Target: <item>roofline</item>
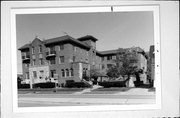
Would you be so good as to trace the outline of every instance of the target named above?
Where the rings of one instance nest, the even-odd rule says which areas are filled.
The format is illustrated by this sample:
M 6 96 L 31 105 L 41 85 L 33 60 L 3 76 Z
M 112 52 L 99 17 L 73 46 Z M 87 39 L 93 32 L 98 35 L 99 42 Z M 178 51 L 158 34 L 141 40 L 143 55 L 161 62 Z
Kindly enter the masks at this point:
M 109 55 L 116 55 L 117 54 L 117 50 L 108 50 L 106 51 L 98 51 L 98 54 L 99 52 L 102 56 Z M 113 52 L 108 52 L 108 51 L 112 51 Z M 104 53 L 104 54 L 103 55 L 103 53 Z
M 82 41 L 89 40 L 98 41 L 98 39 L 90 35 L 86 35 L 86 36 L 81 37 L 76 40 Z
M 18 50 L 22 51 L 22 50 L 27 49 L 29 48 L 30 44 L 26 44 L 23 46 L 19 48 L 18 48 Z M 26 46 L 25 48 L 24 46 Z M 27 45 L 27 46 L 26 46 Z
M 73 37 L 71 37 L 69 35 L 67 35 L 68 37 L 67 39 L 61 40 L 60 41 L 54 41 L 54 42 L 46 43 L 47 40 L 51 40 L 51 39 L 47 39 L 44 44 L 47 46 L 47 45 L 50 45 L 58 42 L 64 42 L 64 43 L 68 43 L 69 41 L 70 43 L 74 43 L 87 49 L 90 49 L 90 47 L 84 44 L 81 42 L 79 40 L 75 39 Z M 57 37 L 57 38 L 60 38 L 60 37 Z M 52 39 L 54 39 L 53 37 Z M 75 40 L 77 40 L 76 42 Z M 79 42 L 78 41 L 79 41 Z
M 58 42 L 62 42 L 69 43 L 67 42 L 73 43 L 77 45 L 86 49 L 90 49 L 90 46 L 83 44 L 84 43 L 80 41 L 76 39 L 75 39 L 72 37 L 68 35 L 64 35 L 69 37 L 63 40 L 51 42 L 48 42 L 46 43 L 47 40 L 56 39 L 54 38 L 53 38 L 42 41 L 44 44 L 45 45 L 47 46 L 48 45 L 54 44 Z M 20 50 L 21 51 L 25 49 L 30 48 L 28 47 L 32 44 L 26 44 L 24 45 L 17 50 Z M 55 37 L 58 38 L 62 38 L 60 37 Z

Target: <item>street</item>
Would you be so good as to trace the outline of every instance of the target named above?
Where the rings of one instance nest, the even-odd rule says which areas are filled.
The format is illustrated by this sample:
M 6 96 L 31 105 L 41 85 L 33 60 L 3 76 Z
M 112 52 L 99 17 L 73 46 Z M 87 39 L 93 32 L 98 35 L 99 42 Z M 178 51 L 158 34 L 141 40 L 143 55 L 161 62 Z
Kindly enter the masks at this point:
M 35 93 L 19 94 L 18 97 L 18 106 L 21 107 L 33 107 L 52 106 L 68 106 L 87 105 L 112 105 L 131 104 L 154 104 L 155 102 L 155 94 L 152 92 L 142 92 L 142 89 L 138 95 L 137 90 L 130 90 L 132 91 L 125 92 L 121 92 L 114 94 L 110 94 L 107 92 L 106 91 L 107 94 L 93 94 L 93 92 L 83 94 L 81 93 L 76 92 L 71 94 L 55 93 L 54 94 L 50 93 L 45 94 L 43 93 Z

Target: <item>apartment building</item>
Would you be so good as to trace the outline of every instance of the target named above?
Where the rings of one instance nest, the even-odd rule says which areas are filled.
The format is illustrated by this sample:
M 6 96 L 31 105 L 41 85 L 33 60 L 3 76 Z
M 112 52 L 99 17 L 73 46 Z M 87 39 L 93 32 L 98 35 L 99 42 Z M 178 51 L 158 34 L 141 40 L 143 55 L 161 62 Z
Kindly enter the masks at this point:
M 40 39 L 36 37 L 32 42 L 21 47 L 19 49 L 21 52 L 22 58 L 22 62 L 23 78 L 28 79 L 32 89 L 32 87 L 33 83 L 47 82 L 49 81 L 58 83 L 60 85 L 65 84 L 66 80 L 70 80 L 81 81 L 83 73 L 88 73 L 90 69 L 98 69 L 104 72 L 114 64 L 115 64 L 114 60 L 116 59 L 117 50 L 101 51 L 97 51 L 96 48 L 96 41 L 98 41 L 99 40 L 94 37 L 90 35 L 89 35 L 76 39 L 68 35 L 63 36 L 50 39 L 44 40 L 40 40 Z M 145 59 L 143 54 L 141 52 L 140 61 L 139 59 L 140 64 L 140 68 L 148 66 L 145 63 L 141 64 L 143 59 Z
M 118 53 L 127 51 L 131 52 L 133 51 L 137 52 L 135 54 L 137 55 L 135 55 L 137 59 L 137 62 L 133 63 L 134 66 L 137 66 L 138 69 L 142 69 L 143 71 L 142 75 L 141 73 L 140 76 L 140 80 L 143 81 L 144 84 L 148 82 L 147 79 L 146 72 L 147 74 L 147 58 L 148 58 L 144 51 L 144 50 L 139 47 L 133 47 L 129 48 L 122 49 L 124 48 L 122 48 L 115 50 L 102 51 L 100 52 L 102 55 L 101 59 L 102 58 L 101 66 L 102 64 L 102 71 L 105 72 L 111 67 L 114 65 L 116 65 L 117 52 Z
M 148 64 L 151 77 L 150 75 L 150 81 L 152 81 L 152 83 L 155 79 L 155 58 L 154 45 L 151 45 L 149 51 L 149 63 Z

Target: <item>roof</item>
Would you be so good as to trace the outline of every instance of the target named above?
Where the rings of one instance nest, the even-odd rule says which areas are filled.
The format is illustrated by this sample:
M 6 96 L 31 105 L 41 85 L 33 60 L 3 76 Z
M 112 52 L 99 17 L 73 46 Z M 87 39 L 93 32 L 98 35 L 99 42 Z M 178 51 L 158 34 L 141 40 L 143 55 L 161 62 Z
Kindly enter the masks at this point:
M 29 48 L 30 44 L 26 44 L 24 45 L 17 50 L 22 50 L 28 48 Z
M 75 44 L 87 49 L 88 49 L 91 47 L 86 44 L 76 39 L 75 39 L 72 37 L 68 35 L 64 35 L 64 36 L 53 38 L 42 41 L 45 45 L 56 44 L 54 43 L 63 42 L 68 42 L 75 43 Z M 30 44 L 25 44 L 25 45 L 19 48 L 19 50 L 20 50 L 24 49 L 29 48 Z
M 77 39 L 80 41 L 91 40 L 95 42 L 95 41 L 99 40 L 94 37 L 90 35 L 87 35 L 79 38 Z
M 109 50 L 107 51 L 99 51 L 100 54 L 104 55 L 108 55 L 117 54 L 118 50 Z
M 75 39 L 72 37 L 68 35 L 66 35 L 64 36 L 58 37 L 50 39 L 48 39 L 44 41 L 45 45 L 53 44 L 59 42 L 69 42 L 74 43 L 85 48 L 89 49 L 91 47 L 86 44 L 76 39 Z
M 19 48 L 18 50 L 21 50 L 26 49 L 30 47 L 31 43 L 27 44 L 26 44 Z M 37 37 L 32 41 L 36 40 L 40 40 L 38 41 L 44 42 L 42 41 L 38 38 Z
M 96 49 L 96 55 L 101 56 L 103 55 L 98 51 Z

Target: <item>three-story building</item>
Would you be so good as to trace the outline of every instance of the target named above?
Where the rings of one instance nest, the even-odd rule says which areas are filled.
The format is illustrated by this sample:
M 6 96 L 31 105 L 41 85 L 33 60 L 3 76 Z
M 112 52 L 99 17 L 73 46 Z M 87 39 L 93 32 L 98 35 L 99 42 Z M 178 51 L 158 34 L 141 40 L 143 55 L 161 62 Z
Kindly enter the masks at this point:
M 63 36 L 50 39 L 44 40 L 43 41 L 36 37 L 31 43 L 27 44 L 18 49 L 21 51 L 22 58 L 22 62 L 23 78 L 27 79 L 30 81 L 31 89 L 33 84 L 37 83 L 48 82 L 55 82 L 59 84 L 60 85 L 65 84 L 67 79 L 68 80 L 81 81 L 83 73 L 88 73 L 90 69 L 98 69 L 104 72 L 113 65 L 116 64 L 114 60 L 116 59 L 117 50 L 101 51 L 101 52 L 96 50 L 96 43 L 97 39 L 94 37 L 89 35 L 76 39 L 68 35 Z M 145 61 L 142 65 L 145 67 L 147 66 Z M 140 58 L 140 62 L 144 59 L 142 54 L 142 59 Z

